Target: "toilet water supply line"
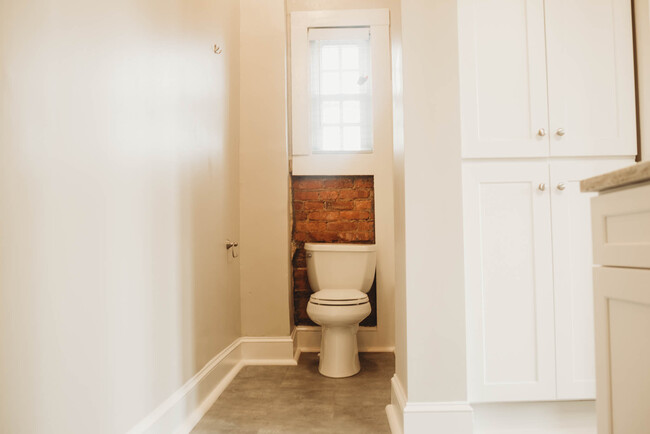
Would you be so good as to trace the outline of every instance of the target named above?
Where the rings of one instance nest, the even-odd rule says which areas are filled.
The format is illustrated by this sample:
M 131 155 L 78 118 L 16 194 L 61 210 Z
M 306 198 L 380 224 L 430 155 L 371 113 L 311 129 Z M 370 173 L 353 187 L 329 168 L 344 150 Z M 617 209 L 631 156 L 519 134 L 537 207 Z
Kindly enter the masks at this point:
M 237 258 L 238 257 L 238 253 L 236 251 L 236 247 L 238 247 L 238 242 L 233 242 L 229 240 L 226 240 L 226 248 L 228 251 L 229 249 L 231 253 L 233 258 Z

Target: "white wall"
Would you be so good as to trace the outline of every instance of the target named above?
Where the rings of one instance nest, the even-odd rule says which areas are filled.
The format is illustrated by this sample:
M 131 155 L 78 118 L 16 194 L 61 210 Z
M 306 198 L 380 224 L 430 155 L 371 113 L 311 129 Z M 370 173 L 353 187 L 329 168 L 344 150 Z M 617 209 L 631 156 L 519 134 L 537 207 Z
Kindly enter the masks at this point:
M 241 197 L 241 277 L 242 331 L 246 336 L 288 336 L 293 322 L 290 312 L 292 297 L 290 273 L 289 173 L 286 116 L 286 30 L 284 0 L 241 0 L 241 142 L 240 147 Z
M 644 161 L 650 161 L 650 0 L 634 0 L 635 23 L 636 37 L 636 51 L 638 74 L 637 72 L 639 99 L 639 114 L 638 121 L 640 125 L 641 156 Z
M 102 433 L 126 431 L 170 395 L 210 359 L 240 335 L 238 262 L 226 259 L 225 238 L 238 238 L 238 75 L 239 3 L 229 0 L 145 2 L 118 0 L 98 2 L 36 0 L 28 2 L 0 2 L 0 355 L 0 433 Z M 224 48 L 220 56 L 211 51 L 215 42 Z
M 404 432 L 471 432 L 471 410 L 466 404 L 465 321 L 460 143 L 460 120 L 458 70 L 457 0 L 401 0 L 402 47 L 394 46 L 396 59 L 402 58 L 403 70 L 396 70 L 395 96 L 397 112 L 395 117 L 396 231 L 397 279 L 396 294 L 396 372 L 407 399 L 404 415 Z

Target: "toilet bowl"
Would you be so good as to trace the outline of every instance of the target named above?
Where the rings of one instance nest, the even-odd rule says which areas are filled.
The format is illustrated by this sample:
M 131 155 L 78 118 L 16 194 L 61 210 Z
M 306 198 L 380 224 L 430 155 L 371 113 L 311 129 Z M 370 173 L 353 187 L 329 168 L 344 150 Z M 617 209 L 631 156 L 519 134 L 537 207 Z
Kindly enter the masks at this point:
M 307 272 L 310 285 L 314 292 L 310 298 L 307 308 L 307 313 L 311 320 L 322 327 L 322 332 L 319 371 L 322 375 L 337 378 L 352 376 L 360 371 L 360 364 L 358 355 L 357 334 L 359 323 L 372 312 L 367 294 L 373 284 L 376 262 L 376 246 L 365 244 L 332 244 L 306 243 L 305 248 L 307 255 Z

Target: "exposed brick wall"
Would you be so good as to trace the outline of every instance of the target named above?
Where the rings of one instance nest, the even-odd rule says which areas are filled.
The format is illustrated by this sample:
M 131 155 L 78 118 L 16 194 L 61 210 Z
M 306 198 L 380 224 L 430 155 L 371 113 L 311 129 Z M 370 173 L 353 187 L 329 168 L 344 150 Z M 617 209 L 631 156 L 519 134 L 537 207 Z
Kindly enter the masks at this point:
M 293 176 L 292 181 L 293 225 L 293 260 L 294 318 L 296 325 L 313 325 L 306 312 L 307 304 L 312 293 L 307 277 L 306 262 L 304 247 L 304 242 L 351 243 L 375 243 L 374 185 L 373 176 L 339 176 L 317 177 Z M 376 326 L 376 292 L 375 284 L 368 294 L 372 309 L 371 315 L 360 324 L 364 326 Z

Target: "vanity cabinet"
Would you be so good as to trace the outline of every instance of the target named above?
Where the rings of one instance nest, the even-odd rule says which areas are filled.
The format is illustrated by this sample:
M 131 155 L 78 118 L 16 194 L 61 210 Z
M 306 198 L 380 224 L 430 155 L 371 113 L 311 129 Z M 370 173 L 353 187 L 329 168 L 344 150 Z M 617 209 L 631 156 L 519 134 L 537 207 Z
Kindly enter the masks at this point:
M 463 158 L 505 158 L 561 156 L 632 156 L 636 154 L 636 118 L 631 3 L 626 0 L 459 0 L 459 52 Z
M 594 266 L 594 284 L 596 340 L 597 415 L 599 434 L 646 434 L 650 425 L 650 341 L 648 337 L 650 333 L 650 161 L 611 174 L 584 181 L 582 185 L 583 190 L 590 192 L 599 191 L 599 195 L 592 199 L 592 214 Z
M 463 163 L 463 187 L 466 289 L 467 297 L 468 393 L 470 402 L 494 402 L 593 399 L 595 395 L 594 343 L 590 210 L 588 195 L 580 193 L 579 180 L 629 165 L 631 159 L 585 159 L 558 161 L 467 161 Z

